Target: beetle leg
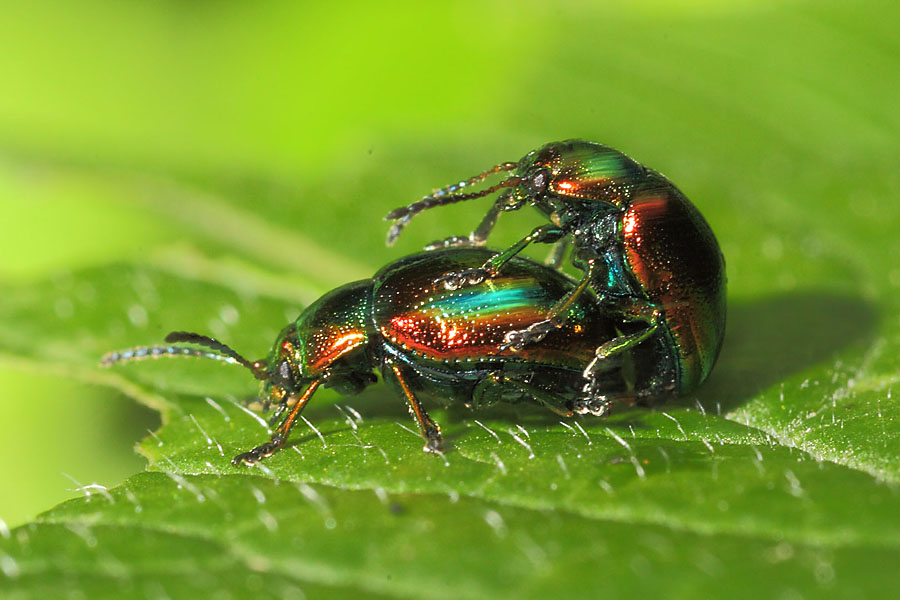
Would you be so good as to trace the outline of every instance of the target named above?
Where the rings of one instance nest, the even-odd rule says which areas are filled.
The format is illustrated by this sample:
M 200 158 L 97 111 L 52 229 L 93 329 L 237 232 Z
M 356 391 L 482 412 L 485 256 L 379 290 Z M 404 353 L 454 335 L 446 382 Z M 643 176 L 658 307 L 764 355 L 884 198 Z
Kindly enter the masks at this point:
M 589 414 L 600 417 L 606 416 L 610 413 L 613 402 L 606 396 L 600 393 L 596 380 L 592 376 L 584 386 L 582 397 L 575 400 L 572 404 L 573 412 L 579 414 Z
M 427 244 L 424 248 L 425 251 L 430 251 L 447 248 L 468 247 L 474 247 L 478 245 L 472 242 L 472 241 L 469 237 L 455 236 L 450 237 Z
M 501 195 L 494 203 L 484 217 L 478 226 L 470 233 L 469 238 L 475 245 L 484 245 L 496 222 L 500 213 L 508 206 L 505 195 Z
M 558 301 L 551 309 L 549 316 L 549 320 L 553 321 L 556 326 L 562 325 L 576 299 L 588 289 L 597 263 L 593 258 L 586 261 L 583 277 L 576 287 L 571 290 Z
M 647 326 L 634 333 L 617 337 L 604 343 L 595 350 L 595 356 L 587 366 L 584 372 L 584 376 L 589 379 L 606 358 L 628 350 L 652 336 L 659 326 L 662 320 L 661 309 L 645 301 L 636 301 L 622 311 L 625 320 L 644 321 Z
M 544 264 L 552 268 L 559 268 L 559 266 L 562 262 L 569 244 L 567 240 L 562 239 L 557 241 L 548 256 L 545 260 Z
M 417 420 L 426 443 L 423 450 L 427 452 L 440 453 L 443 447 L 443 441 L 439 426 L 430 417 L 412 392 L 404 376 L 400 367 L 396 364 L 390 362 L 390 367 L 404 394 L 407 400 L 411 414 Z
M 313 380 L 298 398 L 291 411 L 273 433 L 269 441 L 247 452 L 239 454 L 233 458 L 232 464 L 238 467 L 241 463 L 251 465 L 273 454 L 283 447 L 292 428 L 297 418 L 320 384 L 320 380 Z M 283 412 L 282 406 L 287 406 L 287 401 L 278 407 Z
M 483 246 L 486 242 L 488 237 L 494 226 L 501 211 L 503 210 L 507 203 L 502 195 L 491 207 L 479 225 L 466 237 L 453 236 L 427 245 L 424 249 L 427 251 L 444 248 L 455 247 L 474 247 Z
M 497 275 L 504 264 L 505 264 L 532 243 L 549 243 L 558 241 L 564 236 L 566 232 L 556 225 L 551 224 L 547 224 L 535 228 L 531 233 L 518 241 L 502 252 L 496 255 L 486 262 L 482 268 L 489 272 L 491 276 Z
M 460 288 L 476 285 L 491 277 L 490 273 L 482 268 L 473 268 L 447 273 L 434 280 L 435 285 L 443 285 L 444 288 L 450 290 L 456 290 Z
M 435 284 L 442 284 L 446 289 L 454 290 L 471 285 L 477 285 L 486 279 L 498 276 L 501 267 L 532 243 L 546 243 L 555 242 L 565 235 L 564 231 L 556 225 L 548 224 L 536 228 L 529 234 L 502 252 L 492 257 L 479 268 L 447 273 L 435 280 Z
M 486 386 L 509 386 L 530 397 L 539 404 L 558 415 L 564 417 L 571 417 L 575 413 L 566 407 L 566 400 L 557 395 L 540 388 L 510 377 L 499 371 L 493 371 L 480 381 L 473 392 L 473 400 L 477 404 L 476 394 L 481 395 L 487 393 Z
M 561 298 L 550 310 L 546 319 L 535 323 L 525 329 L 512 331 L 507 334 L 503 345 L 501 345 L 500 350 L 511 349 L 518 352 L 528 344 L 540 341 L 550 332 L 562 326 L 565 322 L 571 308 L 576 299 L 588 288 L 591 282 L 596 263 L 594 259 L 586 261 L 584 274 L 578 285 Z

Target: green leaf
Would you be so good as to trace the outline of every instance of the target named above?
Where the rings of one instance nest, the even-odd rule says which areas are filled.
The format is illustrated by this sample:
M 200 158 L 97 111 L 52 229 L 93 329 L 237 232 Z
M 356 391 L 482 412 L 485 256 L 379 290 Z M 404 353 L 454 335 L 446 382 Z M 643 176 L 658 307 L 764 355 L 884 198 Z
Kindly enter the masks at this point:
M 7 597 L 381 596 L 388 597 L 890 597 L 900 556 L 900 405 L 892 391 L 900 382 L 900 237 L 898 134 L 896 6 L 876 2 L 847 9 L 818 2 L 781 7 L 645 4 L 628 9 L 528 5 L 511 12 L 477 6 L 433 8 L 424 21 L 355 4 L 331 15 L 245 7 L 196 7 L 196 14 L 145 6 L 106 12 L 73 33 L 60 6 L 37 19 L 45 36 L 1 18 L 0 31 L 26 49 L 45 42 L 75 82 L 108 72 L 116 82 L 77 87 L 74 104 L 92 107 L 66 119 L 54 100 L 68 90 L 63 82 L 34 78 L 39 60 L 24 52 L 0 60 L 0 76 L 15 93 L 0 98 L 0 216 L 12 224 L 0 252 L 17 260 L 0 265 L 0 363 L 33 375 L 33 403 L 53 411 L 46 374 L 112 387 L 159 411 L 164 424 L 137 447 L 149 467 L 115 487 L 77 485 L 82 495 L 9 532 L 0 520 L 0 595 Z M 566 420 L 518 404 L 474 413 L 459 407 L 431 411 L 450 444 L 444 457 L 425 454 L 402 400 L 380 385 L 350 399 L 319 391 L 285 449 L 254 469 L 231 467 L 230 458 L 268 438 L 265 422 L 240 404 L 256 390 L 245 369 L 191 360 L 148 361 L 102 370 L 96 363 L 106 351 L 159 343 L 170 329 L 209 333 L 251 358 L 264 356 L 279 330 L 322 292 L 358 278 L 436 238 L 471 230 L 486 209 L 485 202 L 440 209 L 417 218 L 394 249 L 384 248 L 382 214 L 429 191 L 555 139 L 573 136 L 607 142 L 671 176 L 711 221 L 729 264 L 729 328 L 719 365 L 698 393 L 653 410 L 621 410 L 608 419 Z M 501 246 L 534 226 L 536 216 L 505 213 L 492 243 Z M 15 425 L 22 455 L 55 436 L 35 418 Z M 194 100 L 149 102 L 152 90 L 172 88 Z M 394 63 L 382 95 L 370 92 L 382 65 Z M 160 23 L 178 23 L 191 35 L 171 36 Z M 86 429 L 85 444 L 111 435 Z M 101 29 L 122 51 L 103 49 Z M 290 126 L 275 122 L 297 107 Z M 397 42 L 374 41 L 378 31 Z
M 763 595 L 776 595 L 787 586 L 828 595 L 838 573 L 870 573 L 895 557 L 896 548 L 866 543 L 826 545 L 799 544 L 745 533 L 713 535 L 624 519 L 593 519 L 565 510 L 533 510 L 467 497 L 449 497 L 444 494 L 355 491 L 248 476 L 187 476 L 150 473 L 136 476 L 113 492 L 67 503 L 44 515 L 38 527 L 20 529 L 5 547 L 18 554 L 13 564 L 8 557 L 5 571 L 15 570 L 19 581 L 54 596 L 67 592 L 64 582 L 75 580 L 83 593 L 185 595 L 192 593 L 235 596 L 263 589 L 282 595 L 301 589 L 307 594 L 383 594 L 390 597 L 528 597 L 603 594 L 612 597 L 642 593 L 666 596 L 717 595 L 748 587 Z M 859 587 L 843 589 L 867 595 L 888 594 L 893 588 L 884 578 L 858 579 Z

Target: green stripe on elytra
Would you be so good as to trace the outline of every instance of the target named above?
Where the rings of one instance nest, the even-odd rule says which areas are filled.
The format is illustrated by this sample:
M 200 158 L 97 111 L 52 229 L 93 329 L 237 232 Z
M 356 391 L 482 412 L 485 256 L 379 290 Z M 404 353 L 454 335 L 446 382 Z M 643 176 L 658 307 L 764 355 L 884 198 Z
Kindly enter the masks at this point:
M 453 315 L 459 316 L 493 314 L 525 308 L 534 309 L 539 309 L 553 305 L 545 289 L 533 286 L 523 287 L 516 286 L 499 289 L 478 290 L 469 292 L 461 291 L 456 291 L 446 297 L 438 297 L 425 302 L 419 310 L 432 314 Z

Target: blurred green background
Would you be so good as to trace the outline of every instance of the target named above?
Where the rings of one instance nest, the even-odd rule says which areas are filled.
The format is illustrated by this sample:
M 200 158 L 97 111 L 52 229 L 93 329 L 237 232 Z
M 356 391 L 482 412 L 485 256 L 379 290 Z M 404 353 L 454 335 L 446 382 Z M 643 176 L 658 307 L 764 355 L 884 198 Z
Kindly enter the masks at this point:
M 303 289 L 323 289 L 372 272 L 387 260 L 474 225 L 487 205 L 435 211 L 418 219 L 393 250 L 384 248 L 382 214 L 430 190 L 503 160 L 514 160 L 545 142 L 575 137 L 602 141 L 669 175 L 704 212 L 719 237 L 728 262 L 731 301 L 738 303 L 821 289 L 851 296 L 869 326 L 879 320 L 881 340 L 897 343 L 900 245 L 895 241 L 899 187 L 900 67 L 897 2 L 696 2 L 583 3 L 579 2 L 320 3 L 162 2 L 3 3 L 0 14 L 0 280 L 5 287 L 65 278 L 71 270 L 118 261 L 165 260 L 167 249 L 187 249 L 258 274 L 258 285 L 288 280 Z M 159 419 L 118 392 L 77 380 L 59 364 L 0 354 L 0 517 L 13 526 L 73 494 L 74 482 L 113 485 L 145 464 L 131 449 Z M 229 202 L 258 206 L 305 242 L 291 241 L 275 254 L 279 233 L 250 220 L 230 219 Z M 859 323 L 835 305 L 822 311 L 821 329 L 834 331 L 832 320 Z M 515 215 L 496 243 L 523 230 L 535 215 Z M 61 327 L 67 326 L 65 305 L 56 307 Z M 771 383 L 745 380 L 754 391 Z

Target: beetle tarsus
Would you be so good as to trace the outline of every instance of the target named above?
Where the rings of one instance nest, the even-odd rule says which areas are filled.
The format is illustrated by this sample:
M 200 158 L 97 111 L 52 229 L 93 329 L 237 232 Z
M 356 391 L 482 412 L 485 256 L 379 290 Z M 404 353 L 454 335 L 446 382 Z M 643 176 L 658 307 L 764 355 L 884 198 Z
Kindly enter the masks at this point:
M 608 416 L 611 411 L 612 402 L 603 395 L 593 396 L 589 395 L 586 397 L 578 399 L 572 402 L 572 411 L 577 414 L 588 414 L 599 417 Z
M 429 251 L 448 248 L 465 247 L 477 247 L 482 245 L 485 243 L 474 240 L 469 237 L 457 236 L 452 236 L 442 240 L 438 240 L 429 244 L 424 247 L 424 251 Z
M 571 402 L 571 408 L 574 413 L 583 415 L 588 414 L 599 417 L 604 417 L 609 415 L 612 409 L 613 402 L 600 388 L 598 380 L 594 378 L 589 378 L 582 389 L 582 396 Z
M 284 438 L 278 434 L 274 434 L 270 441 L 262 444 L 247 452 L 236 455 L 232 460 L 233 466 L 239 466 L 242 464 L 250 466 L 272 455 L 282 448 L 284 444 Z
M 513 351 L 521 351 L 526 345 L 539 342 L 550 332 L 558 327 L 554 320 L 548 319 L 536 323 L 523 330 L 518 330 L 512 331 L 506 334 L 504 343 L 498 348 L 501 352 L 509 349 Z
M 459 271 L 447 273 L 435 280 L 435 285 L 443 285 L 444 288 L 451 291 L 466 287 L 477 285 L 494 276 L 489 269 L 483 268 L 475 268 L 473 269 L 467 269 Z
M 577 400 L 573 402 L 572 411 L 577 414 L 589 414 L 598 417 L 602 417 L 607 416 L 610 412 L 611 404 L 608 400 L 602 399 L 591 399 Z
M 423 451 L 430 453 L 441 453 L 443 449 L 443 439 L 439 428 L 435 425 L 434 427 L 430 427 L 422 433 L 426 442 Z

